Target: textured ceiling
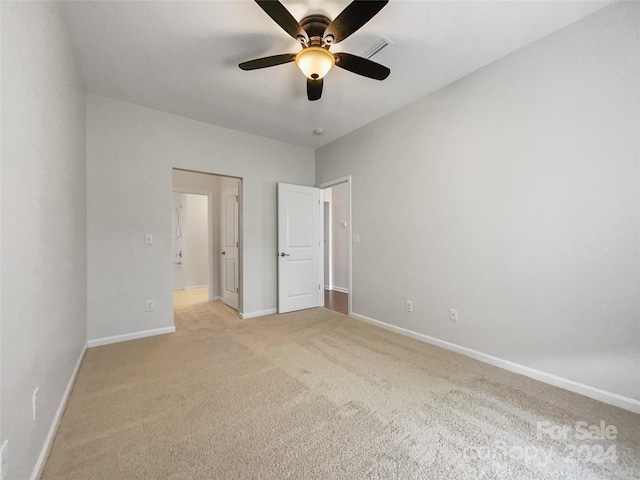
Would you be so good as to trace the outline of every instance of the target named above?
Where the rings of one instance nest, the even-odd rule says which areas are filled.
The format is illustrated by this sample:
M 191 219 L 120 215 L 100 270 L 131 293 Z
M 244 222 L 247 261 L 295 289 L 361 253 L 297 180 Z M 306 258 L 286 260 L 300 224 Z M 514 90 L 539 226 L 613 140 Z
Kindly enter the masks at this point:
M 611 3 L 607 1 L 424 1 L 393 0 L 363 28 L 331 49 L 362 55 L 382 35 L 394 42 L 372 58 L 392 69 L 389 78 L 381 83 L 335 67 L 325 78 L 323 96 L 316 102 L 307 101 L 305 77 L 292 63 L 249 72 L 238 69 L 238 63 L 258 57 L 299 51 L 300 47 L 251 0 L 230 1 L 135 1 L 131 2 L 83 1 L 67 2 L 65 9 L 87 89 L 91 92 L 163 111 L 302 146 L 317 148 L 468 74 Z M 349 1 L 283 0 L 284 4 L 298 20 L 310 13 L 323 13 L 334 19 Z M 325 129 L 324 136 L 313 136 L 316 127 Z

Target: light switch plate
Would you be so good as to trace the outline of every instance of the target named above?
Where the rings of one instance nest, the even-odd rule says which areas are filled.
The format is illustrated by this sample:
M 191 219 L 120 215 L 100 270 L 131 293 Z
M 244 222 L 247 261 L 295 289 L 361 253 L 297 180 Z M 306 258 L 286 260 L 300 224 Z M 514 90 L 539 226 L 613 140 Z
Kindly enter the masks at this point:
M 360 243 L 360 235 L 358 234 L 354 234 L 352 235 L 353 239 L 353 243 Z

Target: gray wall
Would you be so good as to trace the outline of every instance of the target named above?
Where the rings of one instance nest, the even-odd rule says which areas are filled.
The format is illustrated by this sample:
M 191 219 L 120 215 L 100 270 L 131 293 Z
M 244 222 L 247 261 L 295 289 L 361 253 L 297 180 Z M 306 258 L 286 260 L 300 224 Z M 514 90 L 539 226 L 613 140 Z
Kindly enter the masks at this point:
M 172 194 L 172 167 L 243 178 L 244 284 L 242 313 L 249 315 L 272 310 L 277 306 L 276 219 L 276 183 L 281 182 L 314 185 L 314 152 L 310 150 L 94 95 L 88 95 L 87 107 L 88 309 L 88 340 L 173 326 L 171 218 Z M 155 300 L 155 312 L 144 312 L 144 299 Z M 144 246 L 144 233 L 153 233 L 155 245 Z
M 186 213 L 184 227 L 185 225 L 185 258 L 185 288 L 209 287 L 210 267 L 209 258 L 214 252 L 209 247 L 209 231 L 210 223 L 209 200 L 206 195 L 192 194 L 185 194 L 186 203 L 185 208 Z
M 9 441 L 9 464 L 8 479 L 25 479 L 31 476 L 76 365 L 86 342 L 86 252 L 85 93 L 75 64 L 64 24 L 55 2 L 1 2 L 2 138 L 1 222 L 2 226 L 1 264 L 1 421 L 0 442 Z M 39 387 L 38 420 L 32 421 L 31 398 L 35 387 Z
M 353 231 L 362 237 L 353 249 L 353 312 L 624 396 L 640 400 L 639 219 L 639 64 L 638 31 L 640 4 L 623 1 L 504 58 L 317 151 L 316 184 L 352 174 Z M 448 321 L 449 308 L 459 309 L 459 323 Z M 404 312 L 404 299 L 414 300 L 414 313 Z

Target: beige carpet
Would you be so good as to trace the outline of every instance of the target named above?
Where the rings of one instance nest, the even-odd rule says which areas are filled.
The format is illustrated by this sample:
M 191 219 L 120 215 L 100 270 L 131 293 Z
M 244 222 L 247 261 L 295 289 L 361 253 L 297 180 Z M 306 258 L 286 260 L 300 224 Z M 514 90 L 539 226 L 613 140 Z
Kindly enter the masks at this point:
M 177 333 L 88 349 L 42 477 L 48 479 L 457 479 L 640 479 L 640 416 L 435 348 L 323 309 L 244 320 L 234 317 L 233 311 L 218 302 L 206 302 L 201 292 L 180 292 L 176 304 Z M 575 426 L 579 420 L 598 425 L 603 421 L 618 428 L 617 439 L 581 440 Z M 567 438 L 550 438 L 564 426 Z M 538 422 L 548 422 L 540 432 Z

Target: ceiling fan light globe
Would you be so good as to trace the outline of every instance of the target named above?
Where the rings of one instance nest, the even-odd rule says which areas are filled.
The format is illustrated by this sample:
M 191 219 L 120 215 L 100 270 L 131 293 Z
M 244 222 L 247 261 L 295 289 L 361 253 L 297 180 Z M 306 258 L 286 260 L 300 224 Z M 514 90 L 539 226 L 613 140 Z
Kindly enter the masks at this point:
M 296 64 L 306 77 L 313 80 L 317 80 L 323 78 L 335 64 L 334 56 L 326 49 L 321 47 L 307 47 L 297 54 L 295 60 Z

